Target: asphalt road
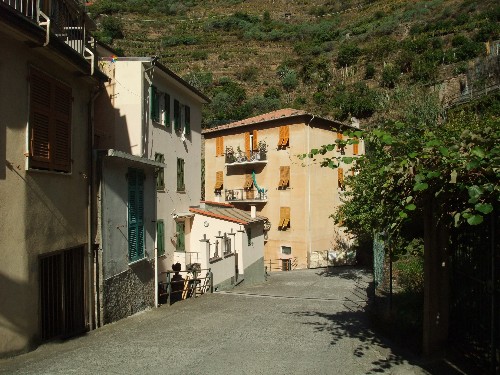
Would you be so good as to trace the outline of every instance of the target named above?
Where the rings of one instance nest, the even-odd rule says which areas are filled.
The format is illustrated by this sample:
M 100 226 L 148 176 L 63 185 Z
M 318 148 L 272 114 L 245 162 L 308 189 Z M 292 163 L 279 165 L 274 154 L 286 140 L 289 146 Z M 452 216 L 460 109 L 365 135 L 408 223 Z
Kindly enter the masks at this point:
M 320 269 L 273 273 L 264 284 L 253 286 L 241 285 L 229 292 L 216 293 L 143 312 L 70 340 L 45 344 L 32 352 L 9 359 L 0 360 L 0 373 L 5 374 L 279 374 L 428 374 L 405 354 L 378 336 L 368 328 L 364 311 L 367 298 L 365 293 L 372 278 L 365 271 L 353 268 L 338 268 L 330 272 Z

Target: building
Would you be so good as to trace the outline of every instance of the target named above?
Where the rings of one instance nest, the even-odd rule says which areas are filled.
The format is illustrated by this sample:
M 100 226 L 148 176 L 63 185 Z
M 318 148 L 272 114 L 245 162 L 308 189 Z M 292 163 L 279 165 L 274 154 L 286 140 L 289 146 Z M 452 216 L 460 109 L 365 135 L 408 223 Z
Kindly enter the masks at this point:
M 342 228 L 336 227 L 330 217 L 341 202 L 344 178 L 350 171 L 350 165 L 341 165 L 338 169 L 321 168 L 317 160 L 309 159 L 300 160 L 298 156 L 345 138 L 342 133 L 352 127 L 295 109 L 283 109 L 240 121 L 204 130 L 205 144 L 205 196 L 207 200 L 228 202 L 241 209 L 250 210 L 254 206 L 260 215 L 269 218 L 270 225 L 266 225 L 265 244 L 265 263 L 269 270 L 302 268 L 324 266 L 328 264 L 343 264 L 348 260 L 350 239 L 342 233 Z M 332 150 L 338 155 L 352 156 L 363 153 L 363 145 L 360 141 L 356 144 L 343 145 Z
M 95 115 L 95 144 L 98 151 L 96 190 L 98 196 L 96 230 L 96 241 L 101 258 L 98 268 L 99 280 L 100 320 L 106 324 L 157 304 L 159 278 L 173 263 L 180 262 L 183 267 L 190 262 L 191 230 L 194 214 L 189 211 L 190 206 L 199 204 L 201 193 L 201 105 L 210 102 L 208 98 L 152 57 L 116 57 L 101 44 L 99 48 L 99 66 L 110 78 L 105 94 L 97 97 Z
M 213 275 L 213 284 L 215 289 L 227 289 L 244 281 L 247 285 L 265 281 L 264 254 L 264 226 L 267 221 L 265 217 L 257 216 L 255 211 L 250 212 L 235 208 L 233 204 L 204 201 L 198 206 L 189 208 L 191 213 L 195 214 L 191 231 L 193 241 L 199 240 L 198 247 L 193 243 L 191 250 L 195 255 L 192 260 L 200 265 L 200 269 L 210 269 Z
M 91 145 L 91 102 L 105 76 L 96 69 L 93 44 L 89 32 L 94 26 L 74 0 L 25 1 L 3 1 L 0 6 L 0 109 L 2 114 L 0 124 L 0 251 L 0 356 L 7 356 L 29 350 L 41 341 L 81 333 L 92 325 L 92 253 L 88 236 Z

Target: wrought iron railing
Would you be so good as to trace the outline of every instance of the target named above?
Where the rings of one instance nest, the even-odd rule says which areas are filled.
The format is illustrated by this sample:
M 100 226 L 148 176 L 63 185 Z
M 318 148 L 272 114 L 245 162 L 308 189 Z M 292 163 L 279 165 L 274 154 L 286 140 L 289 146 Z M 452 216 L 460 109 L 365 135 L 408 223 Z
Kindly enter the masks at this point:
M 251 151 L 248 155 L 242 152 L 240 153 L 236 153 L 226 152 L 225 164 L 229 164 L 248 163 L 254 162 L 267 161 L 267 151 L 258 150 L 256 151 Z
M 73 0 L 51 0 L 47 1 L 37 0 L 0 0 L 3 3 L 7 5 L 31 21 L 44 28 L 47 34 L 45 45 L 49 43 L 51 37 L 56 37 L 67 44 L 85 58 L 93 58 L 93 52 L 92 39 L 90 34 L 93 24 L 85 14 L 83 6 Z
M 242 201 L 260 201 L 264 202 L 267 201 L 267 192 L 264 188 L 260 191 L 256 189 L 225 189 L 225 201 L 229 202 Z

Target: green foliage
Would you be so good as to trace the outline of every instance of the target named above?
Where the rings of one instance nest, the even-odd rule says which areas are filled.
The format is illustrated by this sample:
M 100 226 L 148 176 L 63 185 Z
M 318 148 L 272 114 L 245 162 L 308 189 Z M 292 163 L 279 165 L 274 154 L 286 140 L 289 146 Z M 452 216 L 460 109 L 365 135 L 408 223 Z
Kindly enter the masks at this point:
M 419 293 L 423 293 L 424 283 L 424 247 L 423 240 L 419 238 L 414 239 L 404 248 L 403 253 L 395 262 L 394 266 L 396 273 L 397 284 L 401 287 L 404 292 Z
M 378 98 L 377 92 L 369 88 L 365 83 L 360 82 L 349 87 L 339 86 L 333 96 L 332 105 L 336 110 L 336 116 L 341 120 L 345 120 L 352 116 L 359 118 L 365 118 L 371 116 L 377 108 Z
M 123 31 L 123 27 L 121 21 L 118 17 L 109 16 L 103 18 L 100 26 L 100 30 L 95 33 L 95 37 L 103 42 L 107 44 L 111 44 L 115 39 L 122 39 L 124 36 Z
M 191 56 L 193 59 L 194 60 L 204 60 L 208 59 L 208 52 L 203 50 L 195 50 L 191 52 Z
M 345 44 L 340 47 L 337 58 L 337 66 L 340 67 L 349 66 L 355 64 L 362 53 L 361 49 L 355 44 Z
M 162 38 L 161 41 L 163 47 L 169 47 L 183 45 L 195 45 L 199 43 L 199 41 L 197 37 L 193 35 L 176 35 L 172 36 L 167 36 Z
M 147 0 L 149 1 L 139 0 L 116 1 L 110 0 L 97 0 L 89 6 L 89 11 L 94 17 L 102 14 L 106 14 L 110 15 L 115 13 L 130 12 L 145 14 L 151 13 L 152 14 L 158 13 L 170 15 L 177 15 L 184 14 L 188 8 L 195 5 L 195 0 Z
M 372 63 L 368 63 L 365 67 L 365 73 L 364 78 L 367 79 L 372 79 L 375 75 L 376 71 L 375 67 Z
M 398 68 L 390 64 L 388 64 L 383 68 L 381 78 L 381 86 L 390 88 L 394 88 L 397 83 L 399 80 L 400 72 Z
M 265 93 L 264 91 L 264 96 L 265 98 L 274 99 L 280 99 L 281 97 L 281 91 L 277 88 L 273 86 L 266 89 Z
M 259 69 L 255 66 L 248 66 L 244 68 L 242 69 L 244 70 L 238 71 L 236 75 L 239 80 L 247 82 L 254 82 L 257 78 L 259 73 Z

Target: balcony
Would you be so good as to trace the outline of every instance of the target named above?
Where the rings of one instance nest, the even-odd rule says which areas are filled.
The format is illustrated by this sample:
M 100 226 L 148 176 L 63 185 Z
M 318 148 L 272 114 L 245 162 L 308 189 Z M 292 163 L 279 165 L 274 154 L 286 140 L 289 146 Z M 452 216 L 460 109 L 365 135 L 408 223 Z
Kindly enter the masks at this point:
M 33 23 L 41 27 L 45 30 L 46 34 L 44 46 L 48 45 L 52 37 L 62 41 L 83 57 L 89 60 L 93 67 L 93 54 L 91 46 L 92 42 L 90 31 L 94 29 L 95 25 L 85 13 L 82 5 L 73 0 L 51 0 L 47 1 L 37 0 L 0 0 L 5 5 L 22 16 L 28 21 Z
M 267 152 L 262 150 L 251 151 L 249 156 L 243 152 L 239 152 L 235 153 L 227 150 L 226 148 L 225 161 L 225 166 L 240 165 L 248 165 L 263 164 L 267 164 Z
M 267 191 L 264 189 L 259 190 L 255 189 L 225 189 L 225 201 L 232 203 L 263 203 L 267 202 Z

